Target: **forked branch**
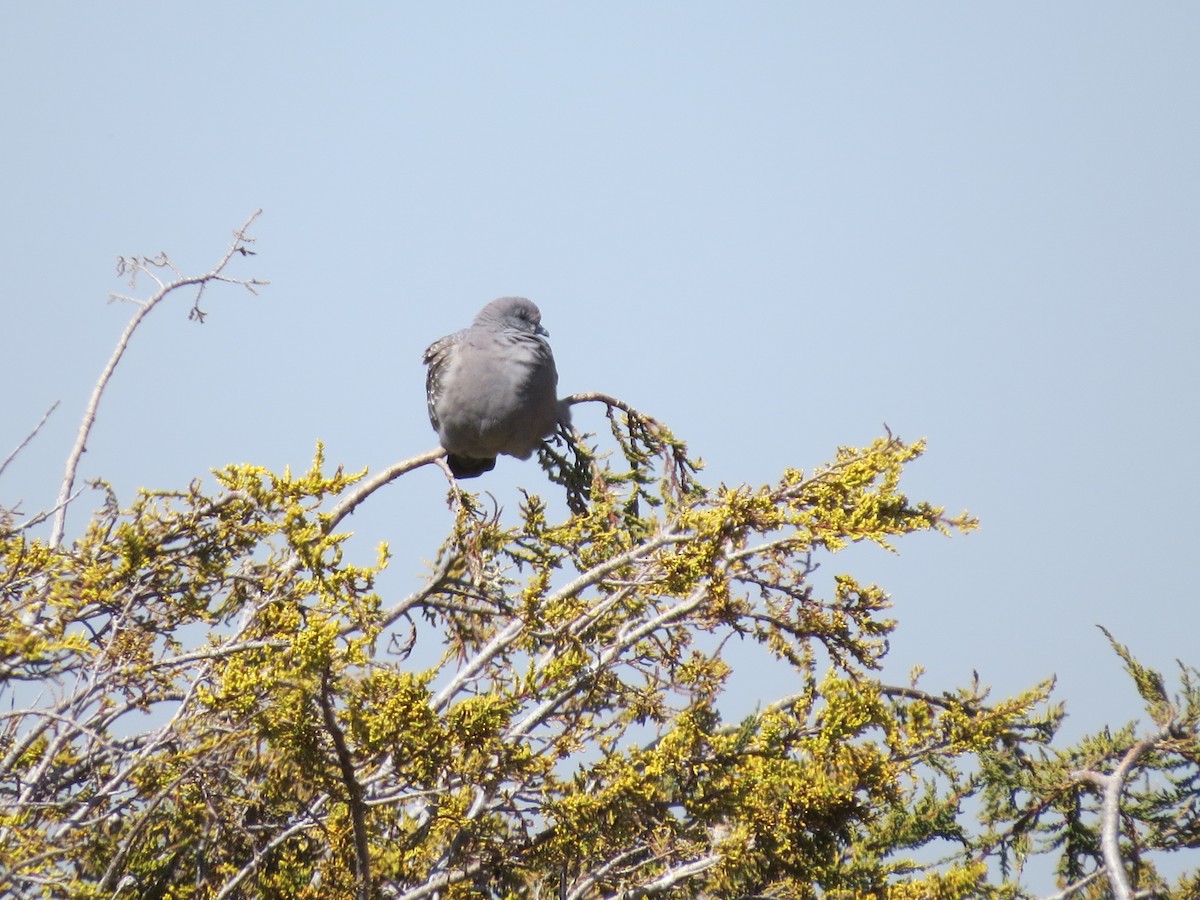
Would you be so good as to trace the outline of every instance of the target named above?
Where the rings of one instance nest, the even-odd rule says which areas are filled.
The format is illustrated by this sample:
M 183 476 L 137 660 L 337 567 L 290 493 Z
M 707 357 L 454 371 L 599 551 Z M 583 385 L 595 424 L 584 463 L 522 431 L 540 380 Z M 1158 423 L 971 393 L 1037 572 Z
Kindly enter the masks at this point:
M 1114 771 L 1110 775 L 1090 769 L 1078 772 L 1075 777 L 1096 787 L 1102 792 L 1101 831 L 1101 848 L 1106 874 L 1114 897 L 1118 900 L 1131 900 L 1144 895 L 1134 892 L 1125 869 L 1120 847 L 1120 835 L 1121 799 L 1125 786 L 1138 762 L 1145 754 L 1154 750 L 1160 741 L 1170 736 L 1170 728 L 1164 728 L 1158 735 L 1138 742 L 1128 749 Z
M 198 276 L 180 276 L 171 281 L 162 281 L 150 271 L 150 266 L 173 268 L 165 258 L 131 260 L 121 259 L 120 270 L 135 275 L 139 271 L 150 274 L 158 285 L 158 291 L 145 301 L 137 301 L 138 307 L 119 339 L 94 388 L 84 413 L 75 443 L 68 457 L 65 472 L 56 503 L 50 545 L 56 547 L 61 543 L 65 532 L 67 510 L 74 486 L 79 463 L 95 420 L 101 398 L 135 331 L 148 314 L 162 301 L 177 290 L 191 286 L 198 287 L 197 297 L 191 314 L 193 318 L 203 318 L 197 315 L 199 297 L 210 282 L 222 282 L 239 285 L 256 294 L 256 287 L 269 283 L 255 279 L 235 279 L 222 274 L 235 254 L 250 255 L 249 245 L 255 240 L 247 236 L 247 231 L 262 211 L 257 209 L 234 234 L 233 240 L 220 260 L 209 272 Z

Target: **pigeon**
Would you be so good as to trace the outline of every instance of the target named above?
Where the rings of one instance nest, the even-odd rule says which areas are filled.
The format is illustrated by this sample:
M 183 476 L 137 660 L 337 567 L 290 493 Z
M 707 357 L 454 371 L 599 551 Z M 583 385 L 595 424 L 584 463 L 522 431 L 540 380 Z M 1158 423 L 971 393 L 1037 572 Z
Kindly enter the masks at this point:
M 570 406 L 557 400 L 557 370 L 538 307 L 524 297 L 501 297 L 484 306 L 470 327 L 442 338 L 427 347 L 422 360 L 428 367 L 426 383 L 429 418 L 446 453 L 450 471 L 459 479 L 475 477 L 493 469 L 499 453 L 527 460 L 544 439 L 570 422 Z

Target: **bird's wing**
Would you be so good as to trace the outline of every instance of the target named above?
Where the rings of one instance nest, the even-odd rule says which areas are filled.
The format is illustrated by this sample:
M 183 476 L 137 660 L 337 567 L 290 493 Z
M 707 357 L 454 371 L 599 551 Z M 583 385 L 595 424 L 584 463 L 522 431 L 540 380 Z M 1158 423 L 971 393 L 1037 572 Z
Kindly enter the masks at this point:
M 448 371 L 451 358 L 461 336 L 460 331 L 437 340 L 426 349 L 423 355 L 423 362 L 428 367 L 426 381 L 428 411 L 430 420 L 435 430 L 439 429 L 439 422 L 436 406 L 436 401 L 443 391 L 443 381 Z

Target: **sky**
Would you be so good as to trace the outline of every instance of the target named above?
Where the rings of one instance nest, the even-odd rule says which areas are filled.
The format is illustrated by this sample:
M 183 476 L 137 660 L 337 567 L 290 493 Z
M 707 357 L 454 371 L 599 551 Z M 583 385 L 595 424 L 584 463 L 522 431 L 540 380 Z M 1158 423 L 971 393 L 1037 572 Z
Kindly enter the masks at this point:
M 498 295 L 525 294 L 543 309 L 565 393 L 604 390 L 667 422 L 707 464 L 707 483 L 771 483 L 787 465 L 808 470 L 885 432 L 929 444 L 904 481 L 910 496 L 979 515 L 983 529 L 965 538 L 909 538 L 896 556 L 865 547 L 824 563 L 887 587 L 899 622 L 887 670 L 898 681 L 917 663 L 934 693 L 967 683 L 974 669 L 1000 698 L 1056 674 L 1069 738 L 1142 716 L 1139 699 L 1095 624 L 1171 675 L 1177 659 L 1200 666 L 1200 613 L 1194 576 L 1200 313 L 1200 8 L 1193 3 L 655 4 L 115 4 L 4 4 L 0 9 L 0 272 L 0 336 L 7 379 L 0 421 L 0 459 L 59 401 L 44 429 L 0 479 L 0 501 L 31 513 L 51 505 L 87 398 L 133 308 L 107 297 L 129 289 L 114 272 L 115 257 L 166 251 L 185 273 L 206 272 L 253 211 L 257 256 L 236 262 L 233 274 L 270 280 L 257 297 L 234 287 L 205 294 L 206 323 L 188 322 L 188 298 L 177 298 L 147 318 L 106 393 L 79 475 L 108 478 L 125 500 L 139 487 L 174 488 L 232 461 L 301 469 L 322 440 L 330 463 L 375 470 L 435 446 L 425 412 L 422 350 Z M 417 579 L 451 523 L 442 474 L 426 468 L 379 493 L 350 522 L 367 546 L 391 541 L 396 591 Z M 514 515 L 521 485 L 550 492 L 535 465 L 504 459 L 481 487 Z M 576 408 L 580 426 L 597 431 L 600 413 Z

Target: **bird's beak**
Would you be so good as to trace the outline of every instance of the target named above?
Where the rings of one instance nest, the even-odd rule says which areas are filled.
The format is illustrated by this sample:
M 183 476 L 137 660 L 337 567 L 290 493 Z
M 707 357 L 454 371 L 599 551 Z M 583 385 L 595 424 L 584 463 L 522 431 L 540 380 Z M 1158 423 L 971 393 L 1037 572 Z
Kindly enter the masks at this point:
M 535 333 L 549 338 L 550 332 L 546 329 L 539 323 L 535 329 Z

